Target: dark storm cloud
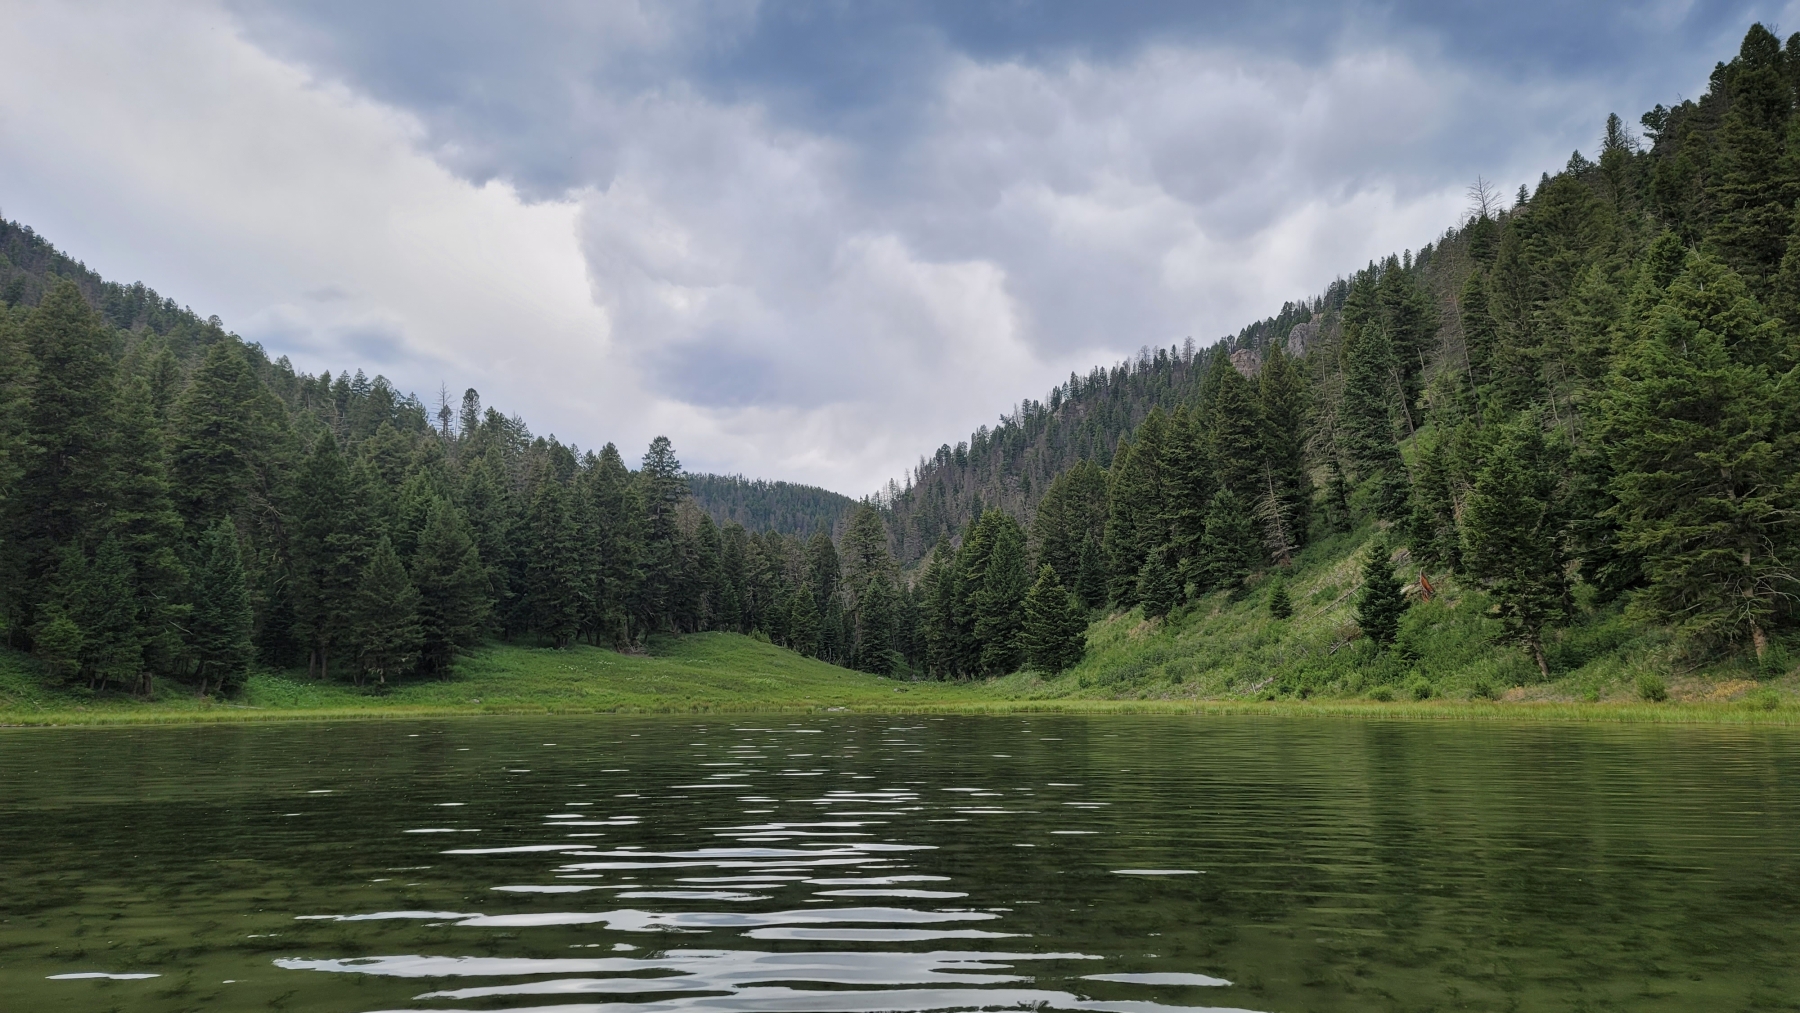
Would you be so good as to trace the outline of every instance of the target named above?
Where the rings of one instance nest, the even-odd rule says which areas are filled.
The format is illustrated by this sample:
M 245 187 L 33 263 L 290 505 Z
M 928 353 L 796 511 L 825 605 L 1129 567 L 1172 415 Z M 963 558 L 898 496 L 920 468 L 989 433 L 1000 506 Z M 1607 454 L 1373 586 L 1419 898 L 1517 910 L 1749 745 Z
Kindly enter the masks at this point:
M 852 139 L 867 148 L 873 176 L 924 127 L 934 80 L 958 57 L 987 62 L 1127 61 L 1151 46 L 1226 47 L 1304 64 L 1326 60 L 1348 48 L 1391 46 L 1433 54 L 1443 62 L 1527 87 L 1550 80 L 1607 82 L 1612 88 L 1703 84 L 1707 57 L 1726 52 L 1752 19 L 1770 14 L 1772 5 L 1751 3 L 1570 4 L 1565 2 L 1235 3 L 1149 2 L 1110 4 L 1037 0 L 869 0 L 811 3 L 637 3 L 329 2 L 272 4 L 243 0 L 236 5 L 253 39 L 266 48 L 342 76 L 376 97 L 421 115 L 441 156 L 477 181 L 499 175 L 540 196 L 608 180 L 615 167 L 601 96 L 648 95 L 686 88 L 714 101 L 759 103 L 793 126 Z

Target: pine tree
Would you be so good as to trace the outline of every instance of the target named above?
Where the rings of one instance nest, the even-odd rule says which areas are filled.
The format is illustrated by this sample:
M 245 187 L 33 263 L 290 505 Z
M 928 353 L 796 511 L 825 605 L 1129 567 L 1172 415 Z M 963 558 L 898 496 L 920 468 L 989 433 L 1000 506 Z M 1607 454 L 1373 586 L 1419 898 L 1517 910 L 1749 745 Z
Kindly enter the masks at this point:
M 1460 537 L 1448 463 L 1445 459 L 1441 437 L 1427 438 L 1422 434 L 1418 442 L 1418 455 L 1415 471 L 1419 479 L 1413 488 L 1412 511 L 1408 526 L 1410 540 L 1419 557 L 1427 562 L 1454 567 L 1460 562 Z
M 1622 549 L 1640 554 L 1648 585 L 1633 601 L 1639 616 L 1669 625 L 1687 637 L 1714 642 L 1750 642 L 1759 658 L 1764 655 L 1783 600 L 1795 593 L 1793 491 L 1796 464 L 1792 430 L 1780 425 L 1781 411 L 1791 412 L 1795 397 L 1793 373 L 1778 382 L 1769 370 L 1771 331 L 1730 271 L 1712 259 L 1695 254 L 1646 322 L 1641 338 L 1618 356 L 1605 398 L 1601 442 L 1610 454 Z
M 371 527 L 367 514 L 362 471 L 351 467 L 340 452 L 335 438 L 328 432 L 320 435 L 300 470 L 289 512 L 292 522 L 290 545 L 294 608 L 297 628 L 309 650 L 309 674 L 328 679 L 333 650 L 350 642 L 350 622 L 371 545 Z
M 1082 543 L 1075 588 L 1077 596 L 1085 608 L 1102 608 L 1106 603 L 1106 568 L 1099 542 L 1090 536 Z
M 461 497 L 461 505 L 469 522 L 487 577 L 489 598 L 492 603 L 491 615 L 503 632 L 510 633 L 524 624 L 519 622 L 524 591 L 516 534 L 518 526 L 504 469 L 496 454 L 478 457 L 465 473 Z
M 609 442 L 602 450 L 589 478 L 588 494 L 596 528 L 594 534 L 597 557 L 596 588 L 593 597 L 595 613 L 592 626 L 620 647 L 630 642 L 629 618 L 641 584 L 645 523 L 643 502 L 615 446 Z
M 1292 600 L 1284 581 L 1278 577 L 1272 583 L 1268 605 L 1270 616 L 1278 620 L 1284 620 L 1291 617 L 1293 610 Z
M 940 539 L 929 558 L 920 581 L 923 593 L 922 614 L 922 635 L 925 642 L 926 667 L 937 679 L 952 678 L 962 674 L 961 661 L 966 652 L 962 641 L 961 590 L 961 572 L 956 555 L 950 548 L 947 539 Z
M 1204 420 L 1197 420 L 1183 404 L 1171 414 L 1166 434 L 1162 442 L 1163 509 L 1162 524 L 1168 541 L 1161 551 L 1171 563 L 1177 585 L 1193 578 L 1206 521 L 1206 510 L 1216 486 L 1211 449 L 1211 430 Z
M 84 623 L 89 622 L 88 559 L 77 545 L 69 544 L 61 547 L 54 557 L 55 561 L 44 582 L 42 601 L 37 603 L 38 621 L 30 631 L 33 653 L 37 655 L 53 678 L 65 684 L 75 684 L 84 669 L 85 634 Z
M 267 431 L 260 421 L 264 391 L 247 364 L 240 342 L 228 339 L 214 344 L 170 409 L 170 465 L 182 515 L 195 531 L 206 530 L 218 519 L 232 515 L 245 501 L 259 457 L 266 452 Z
M 233 692 L 242 686 L 255 651 L 250 637 L 254 616 L 242 562 L 237 531 L 228 520 L 221 520 L 208 529 L 201 539 L 192 573 L 192 613 L 188 620 L 189 638 L 197 664 L 200 696 L 207 695 L 210 686 L 221 692 Z
M 795 587 L 788 598 L 787 637 L 788 646 L 796 652 L 807 655 L 816 655 L 819 648 L 821 620 L 815 597 L 810 588 L 801 585 Z
M 1800 181 L 1781 157 L 1793 102 L 1793 82 L 1783 60 L 1779 40 L 1759 23 L 1750 27 L 1728 80 L 1730 105 L 1718 134 L 1717 178 L 1711 188 L 1720 212 L 1711 237 L 1726 263 L 1756 291 L 1766 292 L 1766 280 L 1776 272 L 1784 250 L 1791 210 L 1800 191 Z
M 448 679 L 457 654 L 479 645 L 491 606 L 486 572 L 467 521 L 455 505 L 440 499 L 432 504 L 411 561 L 411 579 L 419 594 L 420 668 L 422 673 Z
M 382 535 L 370 554 L 356 593 L 350 635 L 355 646 L 359 665 L 356 681 L 361 686 L 366 676 L 373 675 L 378 684 L 385 684 L 390 675 L 396 678 L 417 666 L 422 639 L 418 611 L 420 598 L 390 541 Z
M 647 629 L 672 628 L 672 614 L 679 603 L 677 599 L 681 559 L 677 521 L 680 507 L 691 493 L 684 472 L 667 437 L 657 436 L 643 458 L 636 480 L 644 510 L 643 549 L 640 557 L 642 574 L 638 608 L 642 625 Z
M 1206 533 L 1202 545 L 1204 585 L 1203 590 L 1226 590 L 1235 595 L 1241 591 L 1246 577 L 1263 563 L 1265 556 L 1255 530 L 1249 509 L 1229 488 L 1218 491 L 1209 507 Z
M 1161 470 L 1166 419 L 1159 408 L 1153 408 L 1115 459 L 1109 483 L 1109 513 L 1103 541 L 1110 571 L 1109 598 L 1122 609 L 1136 604 L 1136 577 L 1150 551 L 1161 550 L 1170 542 L 1164 521 L 1167 498 Z
M 1310 389 L 1300 365 L 1277 344 L 1269 350 L 1258 376 L 1258 407 L 1261 423 L 1264 487 L 1258 490 L 1272 498 L 1268 513 L 1286 520 L 1281 535 L 1292 552 L 1305 546 L 1310 527 L 1314 488 L 1307 464 L 1305 448 L 1312 406 Z
M 1106 476 L 1104 471 L 1092 462 L 1084 459 L 1055 476 L 1038 507 L 1032 526 L 1031 542 L 1035 545 L 1039 561 L 1056 567 L 1060 578 L 1067 582 L 1075 582 L 1080 564 L 1080 554 L 1086 540 L 1103 538 L 1106 516 Z
M 1041 567 L 1036 581 L 1026 596 L 1021 641 L 1026 660 L 1036 670 L 1053 675 L 1074 667 L 1084 655 L 1086 619 L 1080 606 L 1063 587 L 1053 567 L 1046 564 Z
M 1485 272 L 1478 270 L 1471 273 L 1462 290 L 1459 307 L 1465 354 L 1465 365 L 1473 382 L 1481 384 L 1491 380 L 1491 363 L 1498 341 L 1497 328 L 1489 307 Z
M 1229 490 L 1242 503 L 1254 502 L 1262 487 L 1265 441 L 1262 429 L 1262 416 L 1256 389 L 1232 364 L 1229 356 L 1220 351 L 1213 356 L 1214 390 L 1209 409 L 1209 453 L 1218 487 Z
M 863 671 L 884 675 L 891 673 L 896 668 L 896 596 L 890 577 L 883 574 L 869 579 L 860 590 L 855 617 L 855 667 Z
M 15 483 L 23 467 L 26 452 L 24 422 L 26 403 L 31 385 L 32 362 L 20 336 L 15 314 L 0 312 L 0 518 L 10 519 L 10 500 L 16 492 Z M 0 532 L 0 585 L 16 586 L 16 579 L 11 579 L 4 568 L 13 555 L 9 548 L 13 532 Z M 14 612 L 4 592 L 0 590 L 0 617 Z
M 1404 595 L 1404 589 L 1390 562 L 1390 550 L 1386 542 L 1378 539 L 1368 547 L 1363 572 L 1361 590 L 1356 612 L 1356 621 L 1363 634 L 1380 649 L 1393 644 L 1397 637 L 1401 619 L 1411 604 Z
M 1179 604 L 1182 594 L 1173 570 L 1163 560 L 1160 553 L 1151 553 L 1139 573 L 1137 596 L 1147 618 L 1159 618 L 1167 615 Z
M 115 371 L 112 356 L 113 340 L 100 318 L 89 309 L 73 281 L 58 281 L 24 320 L 21 337 L 34 368 L 23 409 L 22 471 L 7 504 L 8 547 L 17 557 L 8 564 L 21 605 L 37 598 L 37 587 L 55 565 L 58 549 L 74 541 L 90 547 L 98 540 L 109 498 L 114 446 Z M 31 621 L 30 612 L 21 610 L 12 625 L 17 628 Z
M 526 590 L 533 629 L 549 637 L 557 650 L 566 649 L 574 640 L 589 609 L 587 598 L 588 582 L 583 580 L 579 536 L 569 490 L 552 470 L 545 467 L 538 476 L 528 521 L 529 542 L 526 563 Z
M 970 576 L 970 582 L 979 581 L 979 588 L 971 599 L 975 641 L 979 646 L 979 670 L 986 675 L 1004 674 L 1015 670 L 1023 658 L 1019 639 L 1023 618 L 1024 599 L 1029 589 L 1023 531 L 1011 517 L 997 510 L 988 510 L 983 521 L 990 519 L 993 530 L 992 546 L 978 577 Z
M 142 378 L 128 382 L 118 401 L 118 427 L 110 512 L 105 524 L 129 562 L 137 603 L 137 638 L 148 668 L 173 673 L 183 660 L 185 649 L 183 631 L 190 606 L 184 601 L 189 576 L 178 555 L 183 545 L 183 524 L 173 505 L 166 472 L 160 428 L 155 423 L 149 387 Z
M 1528 414 L 1508 430 L 1469 494 L 1463 519 L 1464 559 L 1470 573 L 1488 582 L 1506 638 L 1529 651 L 1546 680 L 1550 675 L 1544 649 L 1544 631 L 1566 618 L 1568 593 L 1563 514 L 1556 485 L 1559 467 L 1534 415 Z

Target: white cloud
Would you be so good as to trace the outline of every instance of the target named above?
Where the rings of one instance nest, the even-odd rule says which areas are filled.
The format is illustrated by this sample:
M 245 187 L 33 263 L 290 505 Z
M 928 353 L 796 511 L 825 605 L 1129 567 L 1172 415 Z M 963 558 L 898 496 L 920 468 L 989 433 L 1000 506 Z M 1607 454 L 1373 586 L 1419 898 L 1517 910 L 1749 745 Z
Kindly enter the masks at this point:
M 414 115 L 257 48 L 225 12 L 205 6 L 15 9 L 7 30 L 21 40 L 0 63 L 0 158 L 5 209 L 115 279 L 140 278 L 312 369 L 375 366 L 414 390 L 476 385 L 491 402 L 584 447 L 615 439 L 629 458 L 656 432 L 670 434 L 689 466 L 812 482 L 859 494 L 1066 375 L 1148 344 L 1218 337 L 1378 255 L 1426 241 L 1457 217 L 1464 175 L 1516 173 L 1543 156 L 1528 143 L 1501 157 L 1472 140 L 1464 157 L 1441 155 L 1472 117 L 1543 120 L 1552 150 L 1587 106 L 1544 88 L 1510 111 L 1478 81 L 1400 50 L 1357 49 L 1311 66 L 1228 49 L 1150 48 L 1122 63 L 949 61 L 898 141 L 845 138 L 783 122 L 756 100 L 709 97 L 673 78 L 650 90 L 616 91 L 575 74 L 565 82 L 566 154 L 582 182 L 557 200 L 527 201 L 497 177 L 505 135 L 431 136 Z

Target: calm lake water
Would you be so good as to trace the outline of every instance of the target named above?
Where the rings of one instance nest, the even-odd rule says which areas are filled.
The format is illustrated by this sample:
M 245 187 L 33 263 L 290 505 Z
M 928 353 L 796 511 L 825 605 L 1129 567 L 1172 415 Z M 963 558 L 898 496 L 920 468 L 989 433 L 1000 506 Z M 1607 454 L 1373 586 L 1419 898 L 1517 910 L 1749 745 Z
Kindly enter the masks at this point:
M 1782 731 L 1192 718 L 828 718 L 478 720 L 0 733 L 0 1010 L 522 1010 L 594 1013 L 709 1011 L 1152 1010 L 1751 1010 L 1800 1008 L 1800 737 Z

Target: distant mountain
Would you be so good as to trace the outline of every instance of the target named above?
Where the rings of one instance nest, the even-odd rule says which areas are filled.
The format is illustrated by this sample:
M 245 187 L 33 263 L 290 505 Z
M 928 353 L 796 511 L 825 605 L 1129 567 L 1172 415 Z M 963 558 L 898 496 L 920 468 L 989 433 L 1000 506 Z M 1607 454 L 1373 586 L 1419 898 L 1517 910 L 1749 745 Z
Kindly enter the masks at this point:
M 751 531 L 769 531 L 805 538 L 820 530 L 839 536 L 843 524 L 858 501 L 847 496 L 822 488 L 785 482 L 746 478 L 740 475 L 692 474 L 688 476 L 695 503 L 721 525 L 735 521 Z

